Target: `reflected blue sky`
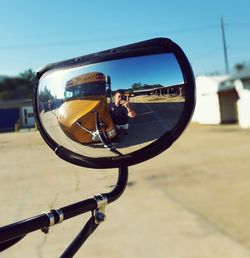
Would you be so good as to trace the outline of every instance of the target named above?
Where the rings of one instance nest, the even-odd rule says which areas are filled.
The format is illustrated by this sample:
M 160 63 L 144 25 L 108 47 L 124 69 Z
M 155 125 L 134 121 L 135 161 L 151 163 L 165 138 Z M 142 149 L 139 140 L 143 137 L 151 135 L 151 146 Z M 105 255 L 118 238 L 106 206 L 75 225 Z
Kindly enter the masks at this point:
M 128 58 L 100 63 L 76 68 L 59 71 L 45 75 L 40 82 L 39 91 L 41 91 L 46 87 L 50 90 L 52 95 L 57 96 L 57 98 L 63 98 L 66 82 L 76 76 L 90 72 L 101 72 L 111 77 L 111 87 L 113 91 L 117 89 L 126 89 L 131 88 L 134 83 L 139 83 L 151 85 L 156 84 L 160 84 L 164 86 L 178 85 L 183 83 L 183 75 L 177 60 L 173 54 L 169 53 L 163 53 L 165 54 L 160 54 L 145 56 Z

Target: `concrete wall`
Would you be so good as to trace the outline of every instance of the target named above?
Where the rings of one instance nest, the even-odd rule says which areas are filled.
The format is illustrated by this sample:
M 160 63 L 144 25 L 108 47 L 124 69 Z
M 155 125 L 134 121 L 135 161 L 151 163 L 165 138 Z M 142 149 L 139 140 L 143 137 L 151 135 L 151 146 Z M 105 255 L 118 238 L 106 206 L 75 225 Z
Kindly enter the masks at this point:
M 250 128 L 250 80 L 236 80 L 235 83 L 237 92 L 238 92 L 240 98 L 239 99 L 237 102 L 238 114 L 239 125 L 243 128 Z
M 250 78 L 247 77 L 240 80 L 236 80 L 226 88 L 221 84 L 230 78 L 220 76 L 222 77 L 213 77 L 201 76 L 196 79 L 197 91 L 196 106 L 194 114 L 192 120 L 193 121 L 203 124 L 209 124 L 232 123 L 238 123 L 243 128 L 250 128 Z
M 204 94 L 197 96 L 197 98 L 195 110 L 192 120 L 199 123 L 204 124 L 219 124 L 221 123 L 220 110 L 219 103 L 219 99 L 217 94 L 211 94 L 213 93 L 209 94 Z
M 18 122 L 19 118 L 19 109 L 17 108 L 10 108 L 6 109 L 0 109 L 0 132 L 14 131 L 15 129 L 15 124 Z

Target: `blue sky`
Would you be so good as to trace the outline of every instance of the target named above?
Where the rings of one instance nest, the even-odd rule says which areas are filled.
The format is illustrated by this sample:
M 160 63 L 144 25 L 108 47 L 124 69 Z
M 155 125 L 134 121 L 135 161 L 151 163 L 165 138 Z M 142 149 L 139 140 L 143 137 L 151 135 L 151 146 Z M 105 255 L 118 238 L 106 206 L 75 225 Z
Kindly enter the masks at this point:
M 112 0 L 74 0 L 70 1 L 62 0 L 47 1 L 15 0 L 0 0 L 0 74 L 14 75 L 30 68 L 36 70 L 45 64 L 131 43 L 157 37 L 166 37 L 170 38 L 180 45 L 186 53 L 192 65 L 195 75 L 209 73 L 216 71 L 224 72 L 225 70 L 220 23 L 220 18 L 224 18 L 230 69 L 237 62 L 250 62 L 250 0 L 205 1 L 193 0 L 188 1 L 148 0 L 141 1 L 137 0 L 116 1 Z
M 158 54 L 160 55 L 144 56 L 124 59 L 122 60 L 115 60 L 82 67 L 74 68 L 70 70 L 60 70 L 54 73 L 45 74 L 40 82 L 39 90 L 43 91 L 46 88 L 50 90 L 51 94 L 56 96 L 59 98 L 63 98 L 67 81 L 77 76 L 92 72 L 100 72 L 111 77 L 111 87 L 112 91 L 119 89 L 126 89 L 131 88 L 134 83 L 139 83 L 151 85 L 160 84 L 163 86 L 169 86 L 183 83 L 183 76 L 177 60 L 173 54 Z

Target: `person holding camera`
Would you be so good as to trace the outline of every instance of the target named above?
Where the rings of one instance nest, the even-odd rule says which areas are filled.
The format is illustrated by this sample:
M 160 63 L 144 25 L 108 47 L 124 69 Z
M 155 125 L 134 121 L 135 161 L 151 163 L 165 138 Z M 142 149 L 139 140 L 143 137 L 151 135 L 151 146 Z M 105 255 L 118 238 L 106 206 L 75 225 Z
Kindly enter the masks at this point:
M 132 118 L 136 117 L 136 113 L 133 109 L 127 98 L 123 93 L 123 92 L 119 90 L 115 92 L 114 101 L 114 102 L 110 104 L 109 108 L 113 122 L 114 122 L 117 129 L 118 129 L 118 133 L 123 131 L 126 136 L 127 132 L 129 125 L 129 117 Z

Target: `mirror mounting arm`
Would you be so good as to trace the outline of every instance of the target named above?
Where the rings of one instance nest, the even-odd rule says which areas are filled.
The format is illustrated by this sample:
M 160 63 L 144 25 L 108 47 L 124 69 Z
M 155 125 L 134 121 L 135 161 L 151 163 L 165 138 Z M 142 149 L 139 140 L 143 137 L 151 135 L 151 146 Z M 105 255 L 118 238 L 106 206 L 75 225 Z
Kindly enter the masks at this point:
M 119 170 L 118 178 L 116 186 L 112 191 L 104 195 L 107 197 L 108 201 L 108 203 L 110 203 L 116 200 L 121 196 L 125 189 L 127 185 L 128 175 L 128 167 L 120 167 Z
M 105 212 L 105 208 L 108 203 L 108 200 L 106 196 L 101 194 L 93 197 L 96 200 L 97 204 L 97 208 L 93 211 L 92 212 L 92 216 L 94 216 L 95 220 L 95 224 L 101 224 L 106 218 Z
M 67 206 L 56 210 L 54 209 L 46 213 L 41 214 L 37 216 L 20 221 L 0 228 L 0 252 L 10 247 L 15 244 L 28 234 L 34 231 L 41 229 L 44 233 L 48 232 L 49 227 L 57 224 L 63 221 L 84 213 L 91 211 L 98 210 L 93 214 L 99 214 L 96 216 L 92 216 L 82 230 L 71 244 L 66 251 L 68 250 L 71 252 L 73 249 L 77 251 L 85 241 L 92 232 L 96 229 L 99 224 L 96 223 L 97 220 L 101 221 L 104 217 L 104 209 L 108 203 L 114 202 L 116 200 L 121 196 L 125 189 L 127 184 L 128 174 L 128 167 L 120 167 L 119 170 L 118 179 L 116 185 L 112 191 L 108 193 L 97 195 L 93 197 Z M 63 257 L 70 257 L 68 256 L 60 256 Z
M 94 196 L 95 202 L 96 200 L 97 207 L 96 209 L 92 211 L 92 215 L 91 217 L 80 232 L 79 233 L 60 257 L 61 258 L 73 257 L 73 256 L 80 248 L 88 238 L 94 231 L 105 219 L 105 208 L 107 204 L 112 202 L 116 200 L 121 196 L 125 189 L 127 184 L 128 174 L 128 168 L 126 167 L 122 167 L 118 169 L 120 170 L 119 171 L 117 183 L 114 189 L 110 192 L 106 194 L 102 194 Z

